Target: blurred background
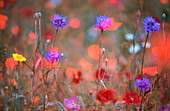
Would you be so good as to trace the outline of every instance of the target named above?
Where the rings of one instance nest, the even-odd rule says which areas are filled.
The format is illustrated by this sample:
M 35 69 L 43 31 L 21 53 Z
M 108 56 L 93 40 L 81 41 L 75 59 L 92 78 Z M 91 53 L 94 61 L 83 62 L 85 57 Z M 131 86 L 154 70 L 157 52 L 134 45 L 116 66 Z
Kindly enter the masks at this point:
M 9 77 L 4 74 L 9 73 L 5 64 L 6 58 L 12 57 L 12 53 L 18 52 L 28 59 L 33 56 L 36 39 L 35 28 L 35 23 L 36 19 L 32 16 L 37 12 L 41 12 L 42 15 L 41 20 L 41 32 L 38 30 L 42 37 L 41 41 L 42 45 L 48 44 L 47 51 L 51 50 L 51 43 L 48 43 L 51 39 L 56 37 L 54 48 L 60 52 L 64 53 L 64 58 L 58 74 L 64 73 L 68 79 L 66 79 L 68 84 L 71 84 L 72 76 L 72 72 L 82 71 L 82 77 L 84 80 L 80 85 L 84 85 L 88 81 L 93 80 L 92 74 L 97 70 L 98 64 L 99 39 L 100 31 L 92 27 L 95 23 L 96 16 L 107 15 L 114 20 L 113 27 L 106 31 L 104 31 L 102 48 L 103 46 L 106 50 L 103 58 L 108 58 L 109 62 L 108 73 L 113 74 L 111 77 L 117 80 L 117 84 L 113 85 L 106 84 L 111 88 L 115 88 L 119 92 L 123 86 L 120 85 L 124 83 L 131 78 L 126 72 L 130 72 L 131 68 L 131 62 L 133 54 L 132 45 L 135 30 L 137 26 L 137 19 L 139 20 L 139 25 L 136 34 L 136 45 L 135 52 L 137 55 L 137 65 L 140 67 L 144 41 L 146 35 L 143 29 L 143 19 L 146 17 L 151 16 L 161 23 L 161 27 L 159 31 L 150 35 L 147 45 L 144 67 L 154 66 L 158 66 L 165 63 L 168 59 L 164 58 L 163 53 L 164 48 L 169 54 L 170 44 L 169 46 L 170 34 L 170 1 L 168 0 L 0 0 L 0 65 L 0 85 L 2 90 L 10 82 L 5 78 Z M 68 17 L 69 27 L 59 30 L 56 35 L 56 29 L 51 26 L 51 17 L 58 13 Z M 162 79 L 162 84 L 160 84 L 161 89 L 160 91 L 162 98 L 162 103 L 167 104 L 170 98 L 167 96 L 170 92 L 168 89 L 169 79 L 169 69 Z M 164 42 L 163 35 L 163 21 L 164 23 L 164 27 L 167 39 L 167 45 L 165 49 L 163 46 Z M 81 90 L 85 90 L 84 92 L 88 93 L 88 88 L 92 89 L 94 87 L 90 86 Z M 27 75 L 24 80 L 29 79 L 29 72 L 23 72 Z M 166 18 L 162 20 L 162 14 L 166 13 Z M 142 13 L 138 19 L 138 10 Z M 31 59 L 27 64 L 32 64 Z M 118 97 L 123 94 L 120 92 Z M 152 74 L 148 76 L 153 76 Z M 124 82 L 120 84 L 119 82 Z

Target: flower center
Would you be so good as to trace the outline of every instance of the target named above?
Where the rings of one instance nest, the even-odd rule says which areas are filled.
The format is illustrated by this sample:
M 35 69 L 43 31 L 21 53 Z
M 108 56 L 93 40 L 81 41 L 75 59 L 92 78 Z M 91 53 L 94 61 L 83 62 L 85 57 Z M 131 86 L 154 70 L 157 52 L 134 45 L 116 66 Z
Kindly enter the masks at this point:
M 130 97 L 130 98 L 133 102 L 133 98 Z
M 18 55 L 17 58 L 19 59 L 23 59 L 21 58 L 23 57 Z
M 71 103 L 73 107 L 74 103 L 74 102 Z
M 78 77 L 79 76 L 75 75 L 75 78 L 78 79 Z

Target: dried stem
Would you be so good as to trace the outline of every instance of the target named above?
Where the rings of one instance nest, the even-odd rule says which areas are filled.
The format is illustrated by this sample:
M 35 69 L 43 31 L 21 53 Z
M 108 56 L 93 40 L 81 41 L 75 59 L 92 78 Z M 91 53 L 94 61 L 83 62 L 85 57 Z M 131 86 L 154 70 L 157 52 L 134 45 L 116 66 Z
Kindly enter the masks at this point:
M 52 41 L 52 49 L 54 47 L 56 40 L 57 37 L 55 37 Z M 58 32 L 58 28 L 56 31 L 56 36 Z
M 165 34 L 165 20 L 166 16 L 165 13 L 163 13 L 162 18 L 162 24 L 163 34 L 164 44 L 163 48 L 164 46 L 164 55 L 165 59 L 164 57 L 165 61 L 167 56 L 166 53 L 166 48 L 167 38 Z
M 101 70 L 101 54 L 102 52 L 99 53 L 99 62 L 98 62 L 98 82 L 97 82 L 97 91 L 99 90 L 100 79 L 99 78 L 100 77 L 100 70 Z M 102 47 L 102 39 L 103 39 L 103 29 L 101 29 L 101 36 L 100 35 L 99 48 L 101 48 Z M 97 104 L 95 105 L 95 110 L 97 108 Z M 102 50 L 101 51 L 102 51 Z M 97 99 L 97 98 L 96 98 Z
M 142 59 L 141 72 L 141 78 L 143 78 L 143 71 L 144 59 L 145 52 L 147 40 L 149 36 L 148 32 L 145 40 L 143 55 Z
M 134 80 L 135 72 L 135 50 L 136 38 L 135 38 L 137 30 L 138 30 L 139 22 L 141 13 L 139 9 L 137 12 L 137 18 L 138 16 L 137 21 L 137 25 L 134 33 L 133 42 L 133 64 L 132 68 L 134 69 L 131 69 L 132 75 L 132 80 Z

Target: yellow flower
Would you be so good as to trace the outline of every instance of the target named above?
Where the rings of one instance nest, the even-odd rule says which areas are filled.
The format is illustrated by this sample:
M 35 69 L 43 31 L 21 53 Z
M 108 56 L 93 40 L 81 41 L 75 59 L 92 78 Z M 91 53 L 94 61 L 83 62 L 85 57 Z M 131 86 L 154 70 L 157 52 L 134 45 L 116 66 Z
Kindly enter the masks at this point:
M 13 53 L 13 57 L 15 61 L 17 61 L 21 62 L 26 61 L 26 58 L 19 54 L 15 53 L 14 55 Z

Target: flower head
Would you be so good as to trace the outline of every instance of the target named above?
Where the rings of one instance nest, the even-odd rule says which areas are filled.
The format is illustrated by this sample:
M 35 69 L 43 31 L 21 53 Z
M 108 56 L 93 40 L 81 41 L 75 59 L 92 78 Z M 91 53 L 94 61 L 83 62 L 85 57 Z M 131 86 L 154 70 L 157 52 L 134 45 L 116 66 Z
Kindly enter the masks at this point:
M 166 104 L 168 105 L 162 105 L 159 109 L 159 111 L 170 111 L 170 104 Z
M 143 24 L 143 27 L 146 32 L 146 33 L 151 34 L 153 32 L 157 32 L 158 31 L 160 27 L 160 23 L 156 22 L 154 18 L 148 16 L 148 17 L 145 18 L 143 22 L 144 26 Z
M 73 83 L 79 84 L 78 83 L 81 81 L 79 80 L 83 80 L 81 77 L 82 74 L 81 71 L 77 71 L 79 72 L 77 74 L 73 74 L 72 84 Z
M 54 28 L 55 26 L 57 30 L 60 29 L 61 29 L 68 26 L 68 22 L 67 17 L 61 17 L 63 16 L 58 14 L 56 15 L 55 13 L 51 20 L 52 21 L 52 25 Z
M 45 53 L 45 57 L 48 61 L 49 62 L 54 63 L 52 62 L 57 62 L 60 58 L 61 60 L 62 54 L 57 51 L 53 50 L 53 52 L 51 49 L 49 53 L 48 51 L 46 55 Z
M 151 88 L 150 80 L 146 78 L 141 78 L 143 79 L 137 79 L 135 83 L 136 84 L 138 88 L 142 89 L 142 91 L 147 90 L 149 90 L 150 86 Z
M 101 68 L 100 71 L 99 78 L 103 79 L 101 78 L 108 79 L 109 77 L 109 75 L 107 74 L 105 74 L 105 69 Z M 93 75 L 97 78 L 95 79 L 98 79 L 98 75 L 99 71 L 98 69 Z M 103 76 L 104 76 L 104 77 L 103 78 Z
M 97 92 L 97 98 L 99 101 L 108 102 L 113 100 L 114 101 L 116 97 L 116 92 L 113 90 L 107 89 L 109 90 L 101 90 Z
M 125 99 L 125 104 L 128 105 L 132 105 L 136 104 L 140 102 L 140 99 L 137 93 L 136 92 L 128 91 L 124 93 L 123 96 L 124 101 Z
M 26 61 L 26 58 L 19 54 L 15 53 L 16 54 L 13 54 L 14 61 L 17 61 L 21 62 Z
M 68 99 L 65 98 L 64 100 L 64 104 L 66 108 L 71 109 L 73 110 L 71 111 L 76 111 L 80 109 L 80 105 L 78 104 L 77 104 L 79 100 L 76 96 L 72 96 Z
M 99 18 L 97 15 L 96 20 L 96 25 L 95 23 L 94 28 L 98 28 L 104 30 L 106 30 L 108 28 L 110 28 L 108 27 L 112 25 L 112 19 L 107 16 L 103 15 L 102 17 L 101 14 Z

